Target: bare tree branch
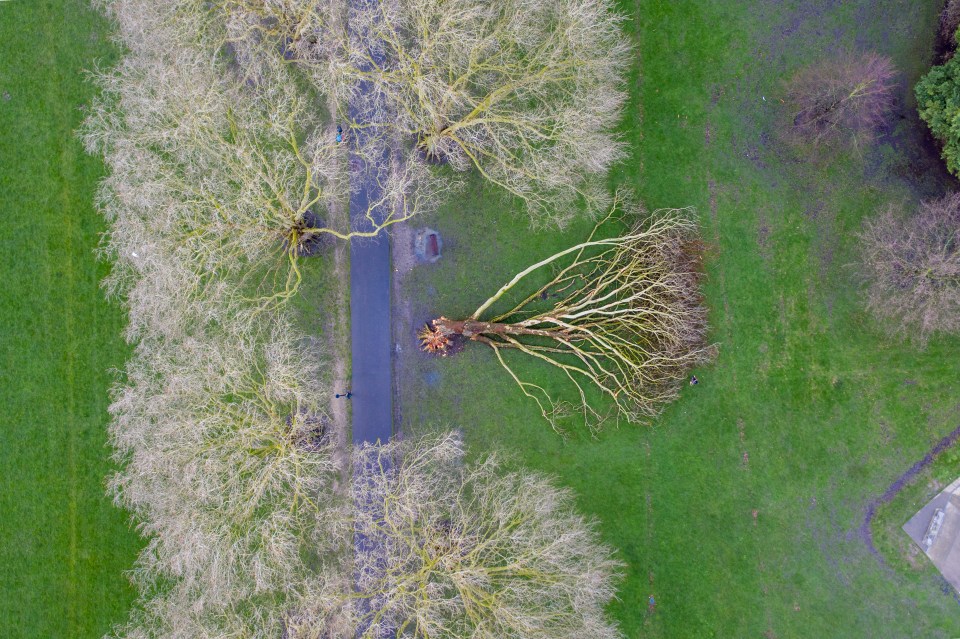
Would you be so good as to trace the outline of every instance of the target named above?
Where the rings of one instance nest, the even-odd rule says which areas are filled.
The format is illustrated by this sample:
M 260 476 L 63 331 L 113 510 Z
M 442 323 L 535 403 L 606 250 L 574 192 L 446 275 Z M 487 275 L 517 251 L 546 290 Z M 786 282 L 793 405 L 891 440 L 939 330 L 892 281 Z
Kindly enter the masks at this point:
M 917 211 L 908 217 L 897 207 L 889 206 L 876 218 L 866 220 L 860 238 L 864 274 L 867 282 L 866 305 L 891 332 L 913 340 L 922 345 L 934 334 L 960 332 L 960 194 L 954 193 L 939 199 L 923 202 Z
M 421 334 L 425 349 L 443 353 L 452 339 L 465 338 L 488 345 L 523 392 L 537 402 L 544 417 L 557 429 L 562 418 L 575 411 L 593 428 L 614 416 L 636 422 L 658 415 L 662 404 L 676 397 L 678 383 L 689 368 L 711 358 L 714 348 L 706 345 L 706 312 L 699 294 L 701 248 L 689 210 L 660 210 L 647 218 L 620 193 L 605 219 L 599 223 L 587 241 L 550 256 L 520 272 L 465 320 L 435 319 Z M 503 354 L 512 350 L 540 360 L 564 372 L 576 392 L 573 403 L 552 398 L 544 387 L 520 378 Z M 599 232 L 604 223 L 620 219 L 625 212 L 630 213 L 631 232 L 617 237 L 600 237 Z M 483 315 L 505 295 L 522 291 L 525 297 L 510 309 L 483 320 Z M 591 400 L 589 388 L 598 389 L 615 407 L 612 415 Z M 537 275 L 552 267 L 552 275 L 536 280 Z
M 239 81 L 209 60 L 206 53 L 181 47 L 179 53 L 161 56 L 129 55 L 115 70 L 97 77 L 105 92 L 83 130 L 88 150 L 102 152 L 112 172 L 102 186 L 97 201 L 111 225 L 102 250 L 116 265 L 106 285 L 112 294 L 131 295 L 131 283 L 150 274 L 171 297 L 158 298 L 169 308 L 188 308 L 198 296 L 207 299 L 212 310 L 237 306 L 211 293 L 225 294 L 222 279 L 236 281 L 248 308 L 276 308 L 295 294 L 301 282 L 300 261 L 325 237 L 342 239 L 375 236 L 387 228 L 432 207 L 441 194 L 457 185 L 431 176 L 422 162 L 402 162 L 369 148 L 355 149 L 379 185 L 380 197 L 357 214 L 367 219 L 368 230 L 357 231 L 325 225 L 328 207 L 348 195 L 347 145 L 337 143 L 334 129 L 284 65 L 276 59 L 262 62 L 274 66 L 255 87 Z M 131 306 L 132 334 L 137 335 L 154 311 Z M 177 285 L 166 285 L 172 268 Z
M 334 82 L 350 93 L 347 101 L 359 107 L 353 126 L 377 130 L 388 129 L 416 142 L 418 150 L 434 161 L 447 162 L 457 169 L 476 168 L 484 177 L 524 201 L 535 222 L 565 224 L 577 207 L 569 205 L 576 199 L 595 210 L 608 204 L 609 196 L 600 183 L 608 167 L 623 156 L 623 149 L 613 133 L 625 97 L 622 75 L 629 62 L 630 49 L 620 30 L 621 18 L 608 0 L 465 1 L 405 0 L 401 2 L 362 2 L 349 12 L 350 36 L 343 44 L 345 52 L 332 54 L 348 60 L 347 64 L 316 60 L 340 78 Z
M 801 69 L 786 84 L 785 98 L 789 115 L 793 121 L 787 125 L 788 139 L 798 145 L 814 148 L 842 143 L 856 148 L 874 137 L 877 131 L 885 122 L 892 108 L 894 82 L 897 71 L 888 57 L 869 52 L 861 54 L 845 53 Z
M 350 605 L 359 638 L 375 639 L 396 631 L 396 636 L 419 638 L 469 636 L 478 639 L 517 639 L 612 638 L 621 636 L 615 626 L 605 619 L 604 607 L 614 594 L 613 582 L 621 568 L 611 549 L 600 543 L 594 523 L 576 514 L 570 492 L 555 487 L 547 478 L 535 474 L 506 472 L 492 456 L 474 464 L 465 464 L 459 438 L 449 435 L 418 441 L 394 441 L 384 446 L 364 445 L 354 453 L 356 535 L 373 541 L 355 556 L 356 593 Z

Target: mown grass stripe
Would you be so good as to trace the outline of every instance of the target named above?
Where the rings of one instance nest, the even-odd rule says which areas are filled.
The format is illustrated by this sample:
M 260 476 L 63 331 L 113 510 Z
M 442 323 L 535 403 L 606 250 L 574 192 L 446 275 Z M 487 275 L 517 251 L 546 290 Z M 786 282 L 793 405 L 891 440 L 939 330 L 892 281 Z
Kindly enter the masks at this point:
M 0 403 L 6 410 L 0 459 L 0 636 L 7 638 L 65 637 L 98 638 L 123 619 L 133 594 L 123 574 L 132 564 L 139 541 L 122 512 L 114 508 L 104 493 L 103 479 L 109 468 L 105 426 L 111 367 L 120 367 L 128 351 L 121 338 L 122 316 L 118 308 L 105 303 L 97 286 L 103 270 L 92 254 L 103 224 L 91 205 L 95 186 L 103 171 L 101 163 L 84 155 L 74 132 L 82 117 L 81 106 L 90 99 L 93 87 L 85 82 L 81 71 L 92 66 L 95 58 L 113 55 L 104 35 L 105 24 L 83 0 L 0 3 L 0 185 L 5 207 L 4 231 L 0 236 Z

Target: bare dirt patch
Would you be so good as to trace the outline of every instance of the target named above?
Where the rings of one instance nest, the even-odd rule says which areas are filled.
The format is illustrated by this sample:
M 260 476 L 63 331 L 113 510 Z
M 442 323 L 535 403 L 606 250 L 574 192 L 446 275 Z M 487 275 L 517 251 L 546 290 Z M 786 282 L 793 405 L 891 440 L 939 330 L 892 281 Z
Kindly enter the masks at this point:
M 334 384 L 349 384 L 349 359 L 351 351 L 350 336 L 350 305 L 347 296 L 347 287 L 336 287 L 333 302 L 333 313 L 328 315 L 324 325 L 325 333 L 328 337 L 326 348 L 330 358 Z M 329 408 L 336 453 L 335 459 L 339 467 L 346 473 L 349 465 L 350 420 L 349 403 L 345 401 L 329 401 Z M 333 269 L 336 281 L 349 282 L 350 277 L 349 256 L 349 243 L 339 242 L 333 246 Z M 349 225 L 349 208 L 342 203 L 336 202 L 329 207 L 330 221 L 334 226 L 342 228 Z M 335 106 L 331 103 L 327 105 L 331 113 L 336 113 Z M 343 485 L 350 486 L 346 480 Z M 348 477 L 344 473 L 344 480 Z

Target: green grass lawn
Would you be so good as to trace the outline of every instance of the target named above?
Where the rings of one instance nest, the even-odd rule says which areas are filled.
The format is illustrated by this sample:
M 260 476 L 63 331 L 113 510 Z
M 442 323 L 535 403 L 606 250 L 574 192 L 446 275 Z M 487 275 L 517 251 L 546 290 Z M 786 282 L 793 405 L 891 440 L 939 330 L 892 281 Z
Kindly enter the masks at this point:
M 115 623 L 124 621 L 133 593 L 123 573 L 131 567 L 140 543 L 125 514 L 113 506 L 105 495 L 103 481 L 110 468 L 106 438 L 108 390 L 114 380 L 109 369 L 122 366 L 128 351 L 120 335 L 125 321 L 119 308 L 105 302 L 97 284 L 106 271 L 93 254 L 104 224 L 92 206 L 95 185 L 103 170 L 100 162 L 85 155 L 73 133 L 83 117 L 79 108 L 90 100 L 93 88 L 81 75 L 97 59 L 113 55 L 105 37 L 105 24 L 89 9 L 86 0 L 16 0 L 0 3 L 0 182 L 4 210 L 0 265 L 0 406 L 4 408 L 3 444 L 0 454 L 0 631 L 2 638 L 93 638 L 102 636 Z
M 613 612 L 629 637 L 949 637 L 960 634 L 960 609 L 922 557 L 913 556 L 897 530 L 935 488 L 920 480 L 882 510 L 875 530 L 885 563 L 869 555 L 856 534 L 865 506 L 954 425 L 960 377 L 956 340 L 935 340 L 924 353 L 888 339 L 858 305 L 853 234 L 879 204 L 937 193 L 948 184 L 920 142 L 907 89 L 893 136 L 860 156 L 818 166 L 796 161 L 775 142 L 777 91 L 784 73 L 845 46 L 873 47 L 894 57 L 910 86 L 927 67 L 938 2 L 879 1 L 745 2 L 696 1 L 626 3 L 639 58 L 623 132 L 634 153 L 613 180 L 634 186 L 650 207 L 696 205 L 712 248 L 706 290 L 719 358 L 652 427 L 624 425 L 593 438 L 574 427 L 565 439 L 552 432 L 483 347 L 444 360 L 407 357 L 402 411 L 407 430 L 462 427 L 474 452 L 505 449 L 515 462 L 554 474 L 576 491 L 581 508 L 600 519 L 602 532 L 629 566 Z M 0 402 L 7 411 L 0 500 L 0 637 L 98 637 L 124 618 L 133 593 L 122 576 L 135 557 L 140 540 L 104 495 L 103 478 L 109 471 L 105 429 L 111 367 L 121 367 L 128 351 L 121 339 L 123 313 L 103 300 L 97 285 L 105 271 L 92 254 L 103 225 L 90 204 L 102 166 L 83 154 L 73 134 L 93 88 L 80 75 L 97 57 L 110 56 L 102 23 L 81 0 L 0 2 L 0 189 L 6 209 L 0 272 Z M 407 284 L 416 317 L 467 314 L 518 269 L 582 238 L 589 224 L 577 224 L 563 233 L 532 233 L 497 192 L 474 185 L 467 206 L 454 202 L 427 223 L 445 235 L 445 255 L 436 267 L 417 270 Z M 960 457 L 949 454 L 921 478 L 945 482 L 957 475 Z M 646 598 L 657 596 L 657 613 L 647 615 Z M 542 368 L 518 363 L 518 368 L 535 377 Z
M 883 510 L 875 530 L 885 562 L 871 556 L 857 534 L 866 505 L 955 425 L 960 369 L 956 339 L 935 339 L 924 352 L 888 338 L 859 305 L 855 237 L 863 218 L 888 201 L 912 202 L 952 186 L 924 141 L 909 91 L 928 66 L 939 3 L 880 0 L 849 2 L 658 2 L 623 3 L 637 47 L 637 72 L 630 79 L 632 101 L 622 130 L 634 154 L 613 181 L 634 186 L 650 208 L 695 205 L 711 248 L 705 290 L 719 357 L 652 426 L 623 425 L 592 438 L 581 427 L 559 438 L 481 344 L 442 361 L 414 354 L 404 357 L 403 427 L 409 431 L 462 427 L 473 452 L 504 449 L 514 462 L 553 474 L 576 491 L 581 509 L 599 518 L 604 538 L 618 548 L 629 569 L 612 610 L 628 637 L 950 637 L 960 634 L 960 607 L 929 564 L 913 557 L 896 535 L 927 487 L 916 485 Z M 873 48 L 894 58 L 904 83 L 891 134 L 863 153 L 819 164 L 798 161 L 776 139 L 781 79 L 795 68 L 846 48 Z M 562 233 L 533 233 L 497 192 L 474 184 L 465 199 L 420 222 L 442 232 L 445 249 L 440 263 L 413 271 L 405 287 L 415 321 L 468 314 L 517 270 L 581 239 L 589 225 L 579 224 Z M 557 389 L 562 380 L 537 364 L 517 364 L 525 373 Z M 945 459 L 927 476 L 954 477 L 960 470 L 956 459 Z M 657 596 L 656 614 L 646 613 L 649 594 Z M 414 349 L 412 334 L 400 343 L 407 353 Z

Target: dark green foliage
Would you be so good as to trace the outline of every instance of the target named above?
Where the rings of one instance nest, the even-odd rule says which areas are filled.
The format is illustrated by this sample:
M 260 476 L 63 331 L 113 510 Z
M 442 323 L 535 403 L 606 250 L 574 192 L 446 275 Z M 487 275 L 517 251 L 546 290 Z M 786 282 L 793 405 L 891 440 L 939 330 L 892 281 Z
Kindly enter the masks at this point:
M 949 171 L 955 175 L 960 175 L 960 59 L 954 57 L 942 65 L 933 67 L 916 85 L 915 92 L 920 117 L 926 122 L 932 133 L 942 144 L 942 155 Z

